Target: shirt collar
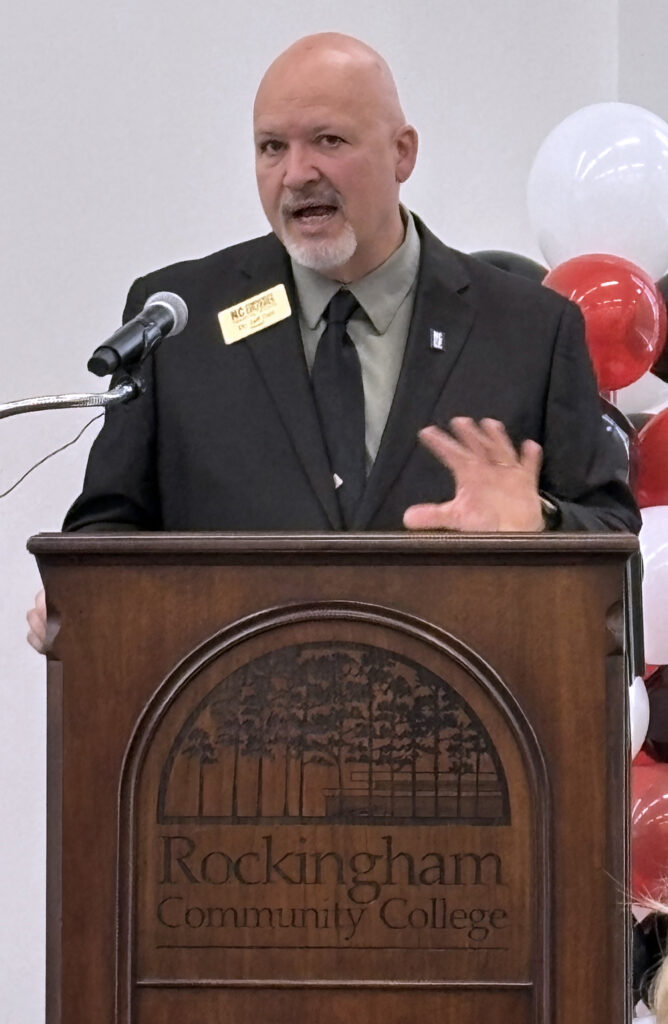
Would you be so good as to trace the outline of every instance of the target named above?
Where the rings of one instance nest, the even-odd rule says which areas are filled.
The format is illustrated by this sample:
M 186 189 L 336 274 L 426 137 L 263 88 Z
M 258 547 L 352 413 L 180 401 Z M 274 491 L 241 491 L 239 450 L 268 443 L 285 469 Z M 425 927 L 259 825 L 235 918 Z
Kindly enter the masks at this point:
M 420 242 L 412 214 L 402 206 L 402 212 L 406 225 L 404 240 L 397 250 L 380 266 L 364 277 L 346 286 L 354 294 L 378 334 L 385 333 L 406 296 L 413 286 L 417 277 L 420 255 Z M 316 328 L 333 296 L 341 288 L 341 284 L 291 260 L 296 290 L 303 319 L 311 330 Z

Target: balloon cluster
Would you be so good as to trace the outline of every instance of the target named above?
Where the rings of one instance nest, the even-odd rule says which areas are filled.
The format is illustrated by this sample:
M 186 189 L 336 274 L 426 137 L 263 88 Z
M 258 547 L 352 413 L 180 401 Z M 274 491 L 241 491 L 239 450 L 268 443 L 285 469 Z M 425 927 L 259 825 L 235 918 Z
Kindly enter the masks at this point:
M 614 404 L 614 393 L 650 371 L 668 383 L 668 348 L 665 344 L 668 294 L 668 124 L 644 108 L 622 103 L 600 103 L 580 109 L 557 126 L 546 138 L 535 157 L 528 183 L 528 211 L 549 270 L 520 255 L 493 251 L 473 254 L 504 270 L 537 280 L 577 303 L 583 315 L 586 340 L 602 397 L 604 425 L 618 449 L 642 513 L 641 548 L 644 563 L 643 594 L 646 658 L 651 663 L 645 678 L 636 678 L 630 692 L 633 768 L 632 856 L 634 899 L 668 900 L 668 407 L 652 415 L 626 418 Z

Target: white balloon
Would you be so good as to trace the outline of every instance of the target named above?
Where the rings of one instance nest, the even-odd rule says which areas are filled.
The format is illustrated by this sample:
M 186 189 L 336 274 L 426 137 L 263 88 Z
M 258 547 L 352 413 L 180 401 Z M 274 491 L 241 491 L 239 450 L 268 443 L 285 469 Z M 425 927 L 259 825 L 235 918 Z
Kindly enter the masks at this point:
M 667 396 L 654 405 L 643 411 L 653 415 L 655 415 L 659 412 L 663 411 L 668 405 L 668 394 Z
M 668 405 L 668 384 L 652 373 L 648 371 L 630 385 L 617 391 L 615 398 L 615 403 L 622 412 L 626 414 L 640 412 L 647 412 L 654 413 Z
M 636 921 L 641 922 L 650 914 L 653 913 L 652 909 L 643 905 L 634 903 L 631 905 L 632 915 Z
M 546 138 L 535 157 L 528 181 L 528 203 L 530 216 L 541 250 L 551 268 L 577 255 L 599 253 L 620 256 L 642 267 L 657 281 L 668 268 L 668 124 L 652 112 L 631 104 L 608 102 L 584 107 L 561 122 Z
M 650 710 L 649 699 L 643 678 L 639 676 L 634 678 L 633 682 L 629 689 L 629 708 L 631 743 L 631 755 L 633 760 L 640 750 L 645 740 L 649 726 Z
M 668 664 L 668 505 L 648 507 L 641 510 L 642 526 L 639 537 L 644 566 L 643 585 L 642 583 L 645 656 L 647 663 L 658 665 Z

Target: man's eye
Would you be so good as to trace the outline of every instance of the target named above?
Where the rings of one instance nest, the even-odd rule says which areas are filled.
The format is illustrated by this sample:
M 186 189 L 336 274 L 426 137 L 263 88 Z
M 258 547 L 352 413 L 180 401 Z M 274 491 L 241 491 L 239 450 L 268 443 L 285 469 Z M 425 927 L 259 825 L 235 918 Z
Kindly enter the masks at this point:
M 260 143 L 259 147 L 261 154 L 274 155 L 283 149 L 283 143 L 275 139 L 269 139 Z
M 334 135 L 320 135 L 318 141 L 324 148 L 331 149 L 339 147 L 343 143 L 343 139 Z

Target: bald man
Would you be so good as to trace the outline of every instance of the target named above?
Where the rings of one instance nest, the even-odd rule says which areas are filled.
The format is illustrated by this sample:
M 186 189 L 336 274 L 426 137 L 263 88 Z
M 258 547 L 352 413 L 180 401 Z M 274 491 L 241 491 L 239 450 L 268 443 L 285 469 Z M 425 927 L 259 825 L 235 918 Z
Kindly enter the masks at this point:
M 127 406 L 111 411 L 92 449 L 83 491 L 64 520 L 66 530 L 378 530 L 435 528 L 463 530 L 639 529 L 639 517 L 603 427 L 578 311 L 556 294 L 448 249 L 399 203 L 399 189 L 416 165 L 417 133 L 405 119 L 389 67 L 375 51 L 351 37 L 329 33 L 301 38 L 273 62 L 260 83 L 253 109 L 257 188 L 273 233 L 196 261 L 174 265 L 134 282 L 124 316 L 135 316 L 151 293 L 164 289 L 183 295 L 191 315 L 183 336 L 165 342 L 146 365 L 147 393 Z M 351 498 L 348 470 L 341 474 L 336 436 L 357 414 L 326 419 L 323 410 L 339 387 L 342 407 L 359 380 L 364 480 Z M 342 289 L 353 302 L 337 344 L 330 346 L 329 319 Z M 326 344 L 349 376 L 322 376 L 318 362 Z M 33 610 L 31 625 L 36 646 L 44 616 Z
M 417 155 L 417 133 L 405 120 L 391 72 L 383 60 L 367 46 L 345 36 L 326 34 L 297 41 L 270 66 L 259 86 L 254 106 L 254 131 L 258 192 L 268 221 L 294 261 L 341 283 L 356 282 L 377 269 L 401 246 L 405 232 L 399 205 L 399 185 L 411 175 Z

